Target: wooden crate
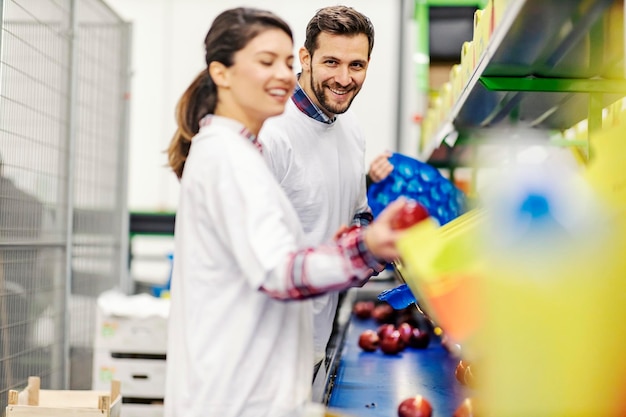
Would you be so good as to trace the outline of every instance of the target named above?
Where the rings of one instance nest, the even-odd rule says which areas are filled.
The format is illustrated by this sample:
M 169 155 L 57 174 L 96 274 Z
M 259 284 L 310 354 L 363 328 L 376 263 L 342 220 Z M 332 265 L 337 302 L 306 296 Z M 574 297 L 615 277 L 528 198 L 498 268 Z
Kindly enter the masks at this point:
M 40 377 L 29 377 L 27 386 L 23 391 L 10 390 L 8 405 L 6 409 L 6 417 L 65 417 L 69 416 L 78 417 L 119 417 L 122 403 L 119 381 L 112 381 L 110 392 L 103 391 L 75 390 L 40 390 Z

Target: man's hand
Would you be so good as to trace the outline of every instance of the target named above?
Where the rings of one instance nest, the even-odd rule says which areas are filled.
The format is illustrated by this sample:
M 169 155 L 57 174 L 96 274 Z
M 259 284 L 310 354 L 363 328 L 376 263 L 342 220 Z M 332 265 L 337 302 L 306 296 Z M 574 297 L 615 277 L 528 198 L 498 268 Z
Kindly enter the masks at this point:
M 398 215 L 407 203 L 407 199 L 402 196 L 388 205 L 379 215 L 365 230 L 364 240 L 368 249 L 376 258 L 390 262 L 400 257 L 395 243 L 403 232 L 393 228 L 392 224 L 394 217 Z
M 368 174 L 371 180 L 376 183 L 383 180 L 393 171 L 394 167 L 389 161 L 391 154 L 390 152 L 384 152 L 374 158 L 370 165 L 369 169 Z

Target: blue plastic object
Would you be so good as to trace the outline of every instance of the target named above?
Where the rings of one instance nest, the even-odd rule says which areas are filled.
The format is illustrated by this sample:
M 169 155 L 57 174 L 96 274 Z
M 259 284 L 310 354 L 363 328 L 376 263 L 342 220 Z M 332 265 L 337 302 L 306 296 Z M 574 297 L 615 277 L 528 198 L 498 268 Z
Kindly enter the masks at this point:
M 372 318 L 364 320 L 351 320 L 345 334 L 343 345 L 338 349 L 341 353 L 340 362 L 332 384 L 328 407 L 351 416 L 368 417 L 385 417 L 396 416 L 399 403 L 406 397 L 419 394 L 428 399 L 432 406 L 432 417 L 451 417 L 463 399 L 475 393 L 460 384 L 455 378 L 455 370 L 459 360 L 447 352 L 436 336 L 432 336 L 432 340 L 426 349 L 406 349 L 396 355 L 386 355 L 379 350 L 375 352 L 364 352 L 358 345 L 358 339 L 361 333 L 368 329 L 376 329 L 378 325 Z
M 375 217 L 390 203 L 401 196 L 416 200 L 428 210 L 430 216 L 436 219 L 442 226 L 467 211 L 467 203 L 465 194 L 446 178 L 433 166 L 402 154 L 393 153 L 389 160 L 394 167 L 390 175 L 381 182 L 372 184 L 368 190 L 368 201 Z
M 379 301 L 383 301 L 388 303 L 392 307 L 397 310 L 405 308 L 414 303 L 416 303 L 416 299 L 407 284 L 403 284 L 397 287 L 383 291 L 377 297 Z
M 169 261 L 170 270 L 169 275 L 167 282 L 163 285 L 156 285 L 152 286 L 151 291 L 152 289 L 152 295 L 156 297 L 169 297 L 169 294 L 172 276 L 173 268 L 173 259 L 174 255 L 171 252 L 166 255 Z

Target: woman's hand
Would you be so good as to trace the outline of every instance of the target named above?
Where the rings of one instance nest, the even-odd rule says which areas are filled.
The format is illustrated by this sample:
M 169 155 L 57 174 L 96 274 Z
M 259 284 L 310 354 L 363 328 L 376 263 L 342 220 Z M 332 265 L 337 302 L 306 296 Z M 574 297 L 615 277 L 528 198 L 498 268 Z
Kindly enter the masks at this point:
M 390 262 L 400 257 L 396 246 L 396 242 L 403 232 L 392 228 L 392 221 L 407 203 L 407 199 L 401 197 L 388 205 L 369 226 L 365 228 L 364 235 L 364 240 L 368 249 L 376 258 Z

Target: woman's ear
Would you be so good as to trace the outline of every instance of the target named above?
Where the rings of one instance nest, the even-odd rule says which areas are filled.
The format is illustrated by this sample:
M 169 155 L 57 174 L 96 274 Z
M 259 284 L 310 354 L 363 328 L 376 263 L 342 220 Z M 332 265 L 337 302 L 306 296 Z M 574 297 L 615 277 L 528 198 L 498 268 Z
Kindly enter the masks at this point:
M 225 88 L 229 87 L 228 69 L 225 65 L 221 63 L 216 61 L 212 61 L 209 65 L 208 70 L 210 76 L 217 87 Z

